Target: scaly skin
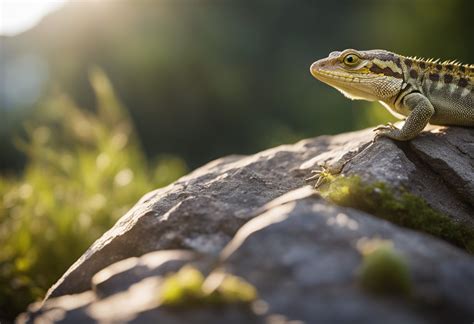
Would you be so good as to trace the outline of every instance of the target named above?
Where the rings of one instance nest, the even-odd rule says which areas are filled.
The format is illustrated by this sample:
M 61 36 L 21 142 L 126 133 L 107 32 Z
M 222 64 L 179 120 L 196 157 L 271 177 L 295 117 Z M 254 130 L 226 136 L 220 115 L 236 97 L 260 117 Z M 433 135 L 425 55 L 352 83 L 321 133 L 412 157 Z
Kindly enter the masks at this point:
M 429 124 L 444 125 L 474 126 L 474 65 L 463 65 L 453 62 L 442 62 L 406 57 L 383 50 L 356 51 L 350 48 L 341 52 L 333 52 L 326 58 L 317 61 L 311 65 L 310 72 L 317 79 L 335 88 L 351 99 L 359 99 L 371 101 L 379 101 L 394 115 L 399 118 L 407 117 L 401 130 L 390 124 L 377 127 L 377 138 L 382 136 L 401 141 L 413 139 Z M 313 175 L 306 180 L 316 180 L 315 188 L 321 185 L 327 178 L 326 174 L 335 174 L 341 172 L 346 163 L 372 145 L 373 142 L 358 150 L 347 153 L 341 160 L 332 165 L 322 165 L 319 170 L 312 171 Z
M 356 51 L 350 48 L 341 52 L 333 52 L 326 58 L 317 61 L 311 65 L 310 72 L 317 79 L 335 88 L 351 99 L 359 99 L 371 101 L 379 101 L 393 114 L 399 118 L 407 117 L 403 126 L 400 130 L 391 124 L 377 127 L 377 137 L 383 136 L 402 141 L 413 139 L 429 124 L 444 125 L 474 126 L 474 65 L 463 65 L 453 62 L 442 62 L 406 57 L 383 50 Z

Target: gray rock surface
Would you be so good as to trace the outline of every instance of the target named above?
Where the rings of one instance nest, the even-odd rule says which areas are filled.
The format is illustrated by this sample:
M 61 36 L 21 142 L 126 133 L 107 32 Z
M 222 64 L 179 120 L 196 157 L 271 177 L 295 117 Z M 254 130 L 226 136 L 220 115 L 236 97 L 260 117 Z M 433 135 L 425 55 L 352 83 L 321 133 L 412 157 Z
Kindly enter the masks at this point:
M 473 190 L 474 186 L 474 130 L 463 128 L 436 128 L 407 143 L 398 143 L 383 138 L 370 145 L 373 135 L 371 129 L 334 136 L 324 136 L 274 148 L 251 156 L 231 156 L 211 162 L 166 187 L 147 194 L 82 256 L 49 291 L 43 304 L 35 304 L 19 318 L 18 322 L 46 321 L 76 323 L 87 321 L 111 322 L 210 323 L 283 323 L 296 320 L 308 323 L 361 322 L 415 323 L 469 321 L 474 318 L 474 302 L 466 296 L 474 296 L 474 260 L 473 256 L 437 238 L 397 226 L 360 211 L 334 206 L 318 197 L 309 188 L 294 190 L 304 186 L 306 176 L 321 163 L 336 164 L 352 155 L 356 156 L 344 166 L 343 173 L 360 175 L 365 181 L 383 181 L 396 188 L 403 188 L 425 199 L 431 207 L 442 212 L 454 220 L 474 228 Z M 165 275 L 190 262 L 205 274 L 220 268 L 244 278 L 256 287 L 263 302 L 251 306 L 197 307 L 177 310 L 157 306 L 156 299 Z M 414 284 L 412 297 L 374 296 L 360 287 L 356 274 L 362 258 L 356 247 L 358 240 L 376 237 L 390 240 L 407 260 Z
M 293 320 L 300 320 L 306 323 L 365 323 L 378 322 L 382 318 L 384 323 L 436 323 L 461 322 L 474 316 L 474 300 L 465 296 L 474 296 L 474 258 L 446 243 L 416 232 L 402 228 L 359 211 L 329 205 L 320 198 L 309 197 L 276 206 L 244 225 L 223 252 L 223 265 L 228 272 L 244 277 L 256 286 L 261 298 L 269 304 L 269 313 L 280 313 Z M 375 238 L 389 240 L 394 243 L 394 248 L 407 259 L 413 282 L 413 295 L 409 297 L 383 297 L 369 293 L 362 288 L 357 279 L 357 272 L 361 262 L 361 255 L 356 247 L 359 241 Z

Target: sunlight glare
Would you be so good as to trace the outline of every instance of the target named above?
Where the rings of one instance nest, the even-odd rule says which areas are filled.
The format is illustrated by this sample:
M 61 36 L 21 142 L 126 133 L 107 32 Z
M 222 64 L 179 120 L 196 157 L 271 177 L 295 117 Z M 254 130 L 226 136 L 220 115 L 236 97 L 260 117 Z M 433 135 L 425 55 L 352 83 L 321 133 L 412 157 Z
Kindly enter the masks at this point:
M 58 8 L 66 2 L 66 0 L 0 0 L 0 35 L 12 36 L 20 33 L 32 27 L 36 24 L 48 13 Z

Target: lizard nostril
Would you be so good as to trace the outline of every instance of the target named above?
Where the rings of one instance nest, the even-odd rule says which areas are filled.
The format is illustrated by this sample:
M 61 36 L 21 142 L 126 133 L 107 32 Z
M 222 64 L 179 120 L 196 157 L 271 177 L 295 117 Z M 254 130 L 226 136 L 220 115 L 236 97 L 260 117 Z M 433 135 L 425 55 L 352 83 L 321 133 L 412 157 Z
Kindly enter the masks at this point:
M 318 71 L 321 66 L 319 62 L 315 62 L 311 65 L 310 70 L 310 72 L 315 78 L 318 73 Z

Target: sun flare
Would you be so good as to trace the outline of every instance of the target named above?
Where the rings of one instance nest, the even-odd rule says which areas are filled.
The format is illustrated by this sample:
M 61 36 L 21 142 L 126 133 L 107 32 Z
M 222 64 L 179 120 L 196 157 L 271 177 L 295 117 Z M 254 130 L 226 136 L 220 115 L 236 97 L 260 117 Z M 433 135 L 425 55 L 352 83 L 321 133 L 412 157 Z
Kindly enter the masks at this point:
M 48 13 L 58 8 L 68 0 L 0 0 L 0 35 L 12 36 L 20 33 L 32 27 L 36 24 Z

